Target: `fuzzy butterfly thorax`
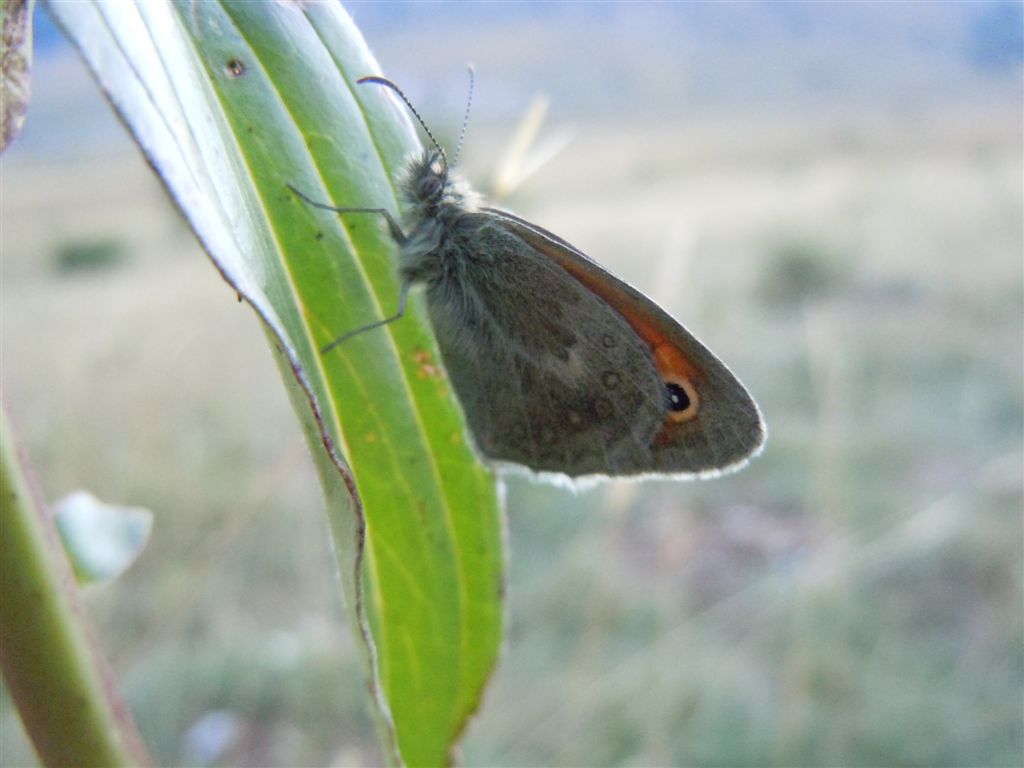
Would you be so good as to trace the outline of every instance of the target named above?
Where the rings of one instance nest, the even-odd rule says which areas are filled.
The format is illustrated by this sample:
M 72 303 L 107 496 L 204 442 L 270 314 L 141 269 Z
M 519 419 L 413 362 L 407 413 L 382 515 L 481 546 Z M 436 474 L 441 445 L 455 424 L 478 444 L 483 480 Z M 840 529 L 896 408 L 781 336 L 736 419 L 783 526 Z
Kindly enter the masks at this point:
M 478 210 L 478 197 L 465 180 L 449 169 L 445 157 L 435 150 L 427 150 L 411 160 L 399 182 L 404 208 L 403 222 L 407 241 L 401 245 L 402 276 L 406 283 L 430 283 L 460 268 L 459 262 L 464 256 L 464 249 L 458 240 L 464 239 L 468 216 Z

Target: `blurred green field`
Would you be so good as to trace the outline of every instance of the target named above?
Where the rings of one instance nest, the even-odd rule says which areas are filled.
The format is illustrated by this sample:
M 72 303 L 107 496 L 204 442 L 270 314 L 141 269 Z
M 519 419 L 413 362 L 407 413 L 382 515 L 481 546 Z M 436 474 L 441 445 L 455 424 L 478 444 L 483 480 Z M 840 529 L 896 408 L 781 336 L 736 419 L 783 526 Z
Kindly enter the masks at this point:
M 656 121 L 619 116 L 577 127 L 576 139 L 504 204 L 564 237 L 661 302 L 723 358 L 758 398 L 770 427 L 766 452 L 737 476 L 700 483 L 610 483 L 577 495 L 517 478 L 508 481 L 509 569 L 507 642 L 501 665 L 459 752 L 464 765 L 782 765 L 1020 766 L 1024 761 L 1023 526 L 1024 241 L 1020 104 L 957 104 L 946 110 L 837 116 L 695 116 Z M 131 151 L 95 158 L 5 160 L 2 181 L 2 393 L 48 499 L 83 486 L 107 501 L 150 507 L 156 516 L 152 541 L 137 564 L 117 582 L 88 590 L 88 606 L 147 743 L 160 765 L 368 765 L 379 760 L 356 648 L 342 610 L 317 481 L 261 329 L 209 264 L 141 158 Z M 6 693 L 0 712 L 0 766 L 35 764 Z M 483 125 L 466 150 L 471 176 L 484 179 L 509 130 Z

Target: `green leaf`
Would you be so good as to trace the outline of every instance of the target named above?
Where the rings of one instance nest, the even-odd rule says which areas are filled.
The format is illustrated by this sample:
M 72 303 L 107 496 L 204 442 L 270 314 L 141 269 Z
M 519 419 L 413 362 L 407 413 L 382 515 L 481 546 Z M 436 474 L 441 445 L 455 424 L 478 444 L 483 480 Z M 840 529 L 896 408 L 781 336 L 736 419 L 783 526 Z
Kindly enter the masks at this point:
M 121 507 L 104 503 L 86 491 L 77 491 L 66 496 L 52 505 L 55 524 L 76 577 L 80 585 L 116 578 L 132 564 L 144 548 L 152 527 L 153 515 L 149 510 L 138 507 Z
M 338 216 L 306 206 L 285 185 L 291 183 L 311 197 L 339 205 L 398 208 L 395 180 L 406 156 L 420 147 L 405 110 L 383 89 L 355 84 L 357 77 L 380 72 L 348 15 L 336 4 L 273 2 L 182 2 L 174 3 L 51 2 L 50 9 L 78 46 L 194 228 L 221 274 L 263 320 L 321 475 L 348 607 L 365 649 L 387 757 L 413 765 L 442 765 L 479 700 L 496 660 L 501 637 L 502 528 L 494 480 L 469 449 L 460 412 L 447 383 L 438 372 L 436 347 L 416 300 L 404 320 L 352 339 L 324 357 L 316 350 L 340 333 L 394 312 L 398 295 L 394 246 L 375 215 Z

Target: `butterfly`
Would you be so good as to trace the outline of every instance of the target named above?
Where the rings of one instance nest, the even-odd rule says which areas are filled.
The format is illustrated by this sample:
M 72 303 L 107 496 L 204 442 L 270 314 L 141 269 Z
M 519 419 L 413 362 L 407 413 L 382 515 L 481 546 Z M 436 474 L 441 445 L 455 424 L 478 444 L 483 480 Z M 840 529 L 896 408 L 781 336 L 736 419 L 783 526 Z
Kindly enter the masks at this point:
M 411 286 L 424 285 L 428 313 L 447 375 L 457 394 L 479 454 L 498 466 L 524 467 L 536 473 L 576 478 L 611 476 L 709 476 L 740 467 L 763 446 L 766 430 L 759 408 L 740 382 L 718 358 L 658 305 L 555 234 L 508 212 L 481 204 L 403 92 L 389 79 L 372 75 L 357 82 L 382 85 L 401 97 L 429 138 L 432 145 L 411 159 L 399 181 L 404 213 L 400 221 L 386 209 L 337 207 L 314 201 L 290 184 L 290 189 L 309 205 L 339 213 L 374 213 L 383 216 L 398 247 L 401 289 L 397 314 L 343 334 L 320 350 L 325 354 L 352 337 L 402 318 Z

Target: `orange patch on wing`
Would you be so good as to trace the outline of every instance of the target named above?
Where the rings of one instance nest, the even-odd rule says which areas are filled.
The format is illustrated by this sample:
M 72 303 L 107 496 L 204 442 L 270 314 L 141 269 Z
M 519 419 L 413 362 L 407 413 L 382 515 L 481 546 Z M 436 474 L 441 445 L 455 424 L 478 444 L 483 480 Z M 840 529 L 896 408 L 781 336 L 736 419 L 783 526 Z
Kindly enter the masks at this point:
M 623 317 L 638 336 L 648 344 L 661 378 L 667 384 L 676 384 L 683 390 L 689 402 L 683 410 L 667 410 L 663 425 L 654 441 L 654 445 L 663 445 L 674 441 L 676 430 L 680 424 L 697 418 L 700 410 L 700 398 L 698 392 L 705 380 L 700 367 L 695 363 L 638 310 L 627 306 L 632 301 L 622 295 L 616 284 L 590 272 L 584 263 L 579 263 L 569 244 L 550 241 L 551 237 L 535 231 L 527 222 L 520 222 L 521 229 L 513 227 L 520 236 L 564 269 L 581 284 L 603 300 Z
M 623 317 L 640 338 L 646 342 L 650 349 L 660 376 L 665 383 L 678 385 L 685 393 L 689 403 L 684 410 L 667 410 L 664 423 L 655 440 L 656 445 L 671 443 L 676 426 L 696 418 L 700 409 L 699 385 L 703 382 L 703 375 L 698 367 L 656 327 L 635 309 L 622 306 L 621 297 L 614 285 L 610 285 L 594 277 L 574 264 L 562 262 L 562 266 L 577 280 L 605 301 Z
M 623 316 L 636 333 L 649 345 L 659 371 L 663 376 L 672 375 L 683 377 L 692 384 L 702 380 L 699 370 L 693 363 L 656 328 L 635 310 L 622 306 L 619 293 L 614 286 L 595 278 L 587 272 L 571 263 L 560 262 L 561 266 L 586 287 L 601 298 Z
M 693 384 L 702 380 L 702 376 L 694 364 L 676 347 L 662 337 L 657 343 L 651 345 L 652 353 L 659 371 L 666 379 L 670 376 L 682 378 Z M 650 340 L 641 334 L 650 345 Z

